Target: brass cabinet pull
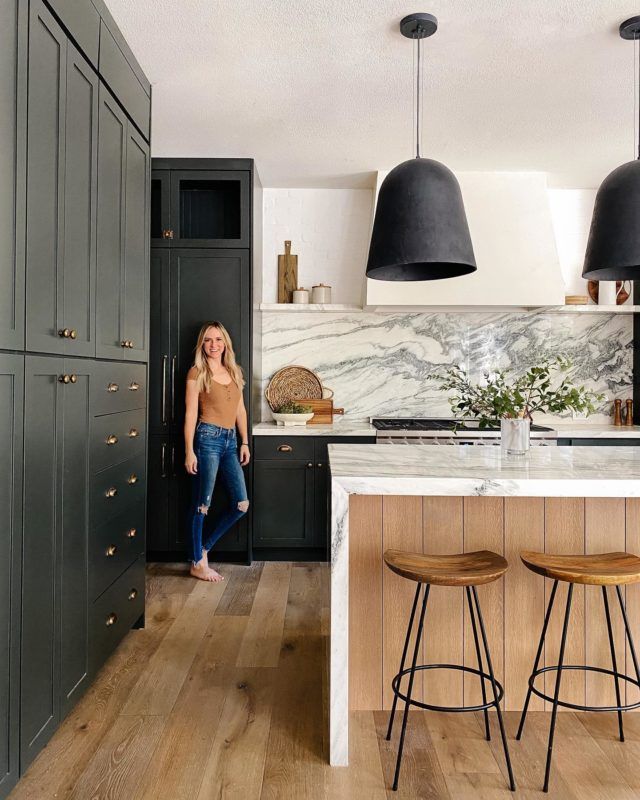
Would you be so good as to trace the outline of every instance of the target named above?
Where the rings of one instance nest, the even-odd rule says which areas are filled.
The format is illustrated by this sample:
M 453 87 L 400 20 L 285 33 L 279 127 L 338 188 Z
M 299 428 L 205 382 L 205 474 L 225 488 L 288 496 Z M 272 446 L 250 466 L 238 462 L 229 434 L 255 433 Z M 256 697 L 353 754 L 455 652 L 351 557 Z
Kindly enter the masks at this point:
M 62 383 L 66 384 L 70 383 L 71 377 L 67 374 L 63 374 L 58 377 L 58 381 Z
M 308 464 L 307 462 L 307 467 L 310 468 L 312 468 L 313 467 L 313 463 L 309 462 Z
M 135 537 L 137 533 L 137 529 L 136 528 L 132 528 L 128 530 L 126 534 L 127 538 L 135 538 Z
M 162 238 L 165 239 L 173 239 L 174 237 L 174 231 L 171 229 L 163 229 L 162 232 Z
M 324 465 L 322 463 L 318 463 L 317 466 L 319 468 L 320 468 Z
M 136 598 L 138 594 L 138 590 L 134 588 L 132 588 L 129 593 L 128 596 L 128 600 L 131 601 L 135 599 Z
M 138 430 L 134 428 L 131 428 L 128 434 L 129 438 L 136 438 L 140 435 L 139 434 Z
M 171 422 L 175 421 L 175 376 L 176 360 L 176 356 L 173 356 L 171 362 Z
M 109 487 L 106 491 L 105 493 L 105 497 L 109 499 L 115 497 L 117 494 L 117 488 L 115 487 Z
M 77 381 L 78 379 L 76 374 L 71 374 L 69 377 L 71 383 L 73 384 L 77 383 Z
M 133 340 L 129 340 L 128 343 L 128 347 L 131 349 L 133 349 L 135 345 L 134 341 Z
M 131 474 L 127 479 L 127 483 L 130 485 L 134 485 L 138 482 L 138 478 L 136 474 Z
M 128 347 L 128 343 L 126 340 L 122 340 L 121 343 L 120 342 L 122 348 L 126 348 Z
M 69 333 L 69 337 L 74 340 L 77 338 L 77 332 L 75 329 L 71 329 Z
M 140 386 L 140 384 L 134 381 L 128 386 L 129 391 L 135 391 L 139 390 Z
M 292 446 L 287 444 L 282 444 L 278 446 L 277 450 L 281 452 L 292 452 L 293 450 Z
M 67 328 L 63 328 L 65 329 L 59 329 L 58 332 L 58 336 L 62 338 L 69 338 L 71 335 L 71 330 Z
M 173 476 L 176 476 L 175 465 L 175 446 L 172 446 L 171 453 L 171 471 Z
M 116 383 L 114 383 L 113 382 L 108 384 L 107 389 L 108 392 L 113 393 L 119 391 L 119 385 Z
M 167 443 L 163 442 L 161 448 L 161 478 L 166 478 L 166 467 L 165 463 L 166 459 L 166 444 Z
M 106 444 L 109 446 L 114 445 L 118 442 L 118 438 L 116 434 L 112 434 L 108 436 L 106 440 Z
M 116 613 L 111 612 L 107 617 L 105 621 L 106 626 L 110 626 L 114 625 L 117 621 L 118 618 Z
M 112 545 L 107 546 L 105 553 L 106 557 L 112 557 L 116 555 L 117 549 L 116 545 Z
M 162 355 L 162 424 L 166 424 L 166 370 L 168 359 L 168 355 Z

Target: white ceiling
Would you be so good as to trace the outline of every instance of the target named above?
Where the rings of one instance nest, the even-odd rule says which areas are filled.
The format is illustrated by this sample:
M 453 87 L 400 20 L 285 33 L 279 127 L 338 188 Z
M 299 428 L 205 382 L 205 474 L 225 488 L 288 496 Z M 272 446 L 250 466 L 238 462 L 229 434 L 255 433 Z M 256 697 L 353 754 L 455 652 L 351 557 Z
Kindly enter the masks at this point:
M 437 15 L 440 30 L 424 44 L 426 72 L 423 155 L 441 160 L 455 170 L 540 170 L 549 172 L 552 186 L 595 187 L 610 169 L 634 157 L 634 44 L 618 38 L 618 23 L 640 11 L 633 0 L 432 0 L 422 4 L 402 0 L 107 0 L 108 6 L 153 85 L 153 156 L 254 157 L 264 186 L 368 186 L 373 170 L 386 169 L 412 156 L 412 44 L 398 33 L 398 20 L 411 11 L 427 11 Z

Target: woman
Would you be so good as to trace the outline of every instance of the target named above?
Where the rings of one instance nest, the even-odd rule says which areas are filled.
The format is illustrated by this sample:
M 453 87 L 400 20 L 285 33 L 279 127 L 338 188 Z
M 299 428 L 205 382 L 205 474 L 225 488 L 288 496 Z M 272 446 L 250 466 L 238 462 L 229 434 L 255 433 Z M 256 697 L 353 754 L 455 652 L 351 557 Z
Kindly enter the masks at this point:
M 237 363 L 229 334 L 220 322 L 215 321 L 205 324 L 200 330 L 195 351 L 195 364 L 188 372 L 186 381 L 185 446 L 185 466 L 188 473 L 194 476 L 192 501 L 189 520 L 191 575 L 201 580 L 219 582 L 224 578 L 208 564 L 208 552 L 232 525 L 247 512 L 249 504 L 242 466 L 249 464 L 250 454 L 248 445 L 247 416 L 242 394 L 244 383 L 241 369 Z M 208 513 L 218 471 L 228 491 L 230 498 L 230 507 L 219 509 L 209 528 L 210 532 L 203 541 L 204 520 Z M 238 455 L 236 426 L 240 435 L 240 451 Z

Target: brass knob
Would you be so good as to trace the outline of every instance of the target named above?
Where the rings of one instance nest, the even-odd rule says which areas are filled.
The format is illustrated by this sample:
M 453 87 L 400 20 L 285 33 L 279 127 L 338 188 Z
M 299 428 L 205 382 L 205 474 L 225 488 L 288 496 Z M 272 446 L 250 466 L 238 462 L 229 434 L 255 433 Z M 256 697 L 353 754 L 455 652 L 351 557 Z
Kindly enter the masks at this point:
M 131 601 L 135 599 L 136 598 L 138 594 L 138 590 L 134 588 L 132 588 L 129 593 L 128 596 L 128 600 Z
M 128 434 L 129 438 L 136 438 L 140 435 L 139 434 L 138 430 L 134 428 L 131 428 Z
M 58 377 L 58 381 L 62 383 L 67 384 L 70 382 L 70 376 L 67 374 L 63 374 Z
M 114 445 L 118 442 L 118 437 L 114 434 L 112 434 L 108 436 L 106 440 L 106 444 L 109 446 Z
M 70 382 L 73 384 L 77 383 L 77 381 L 78 379 L 76 374 L 72 374 L 68 377 L 70 378 Z
M 118 618 L 116 614 L 112 612 L 107 617 L 105 621 L 106 626 L 110 626 L 114 625 L 117 621 Z
M 133 349 L 134 347 L 134 342 L 133 340 L 129 340 L 128 345 L 130 349 Z
M 122 340 L 121 342 L 121 346 L 122 348 L 126 348 L 128 347 L 128 343 L 127 340 Z
M 127 538 L 135 538 L 135 537 L 137 533 L 137 529 L 135 528 L 130 528 L 132 529 L 128 530 L 126 534 Z
M 172 229 L 163 229 L 162 234 L 162 238 L 167 239 L 173 239 L 174 235 L 174 233 Z
M 107 557 L 112 557 L 116 554 L 117 550 L 117 549 L 116 545 L 109 545 L 106 549 L 105 553 Z
M 127 480 L 128 485 L 133 485 L 137 483 L 138 482 L 138 478 L 136 474 L 131 474 Z
M 117 490 L 115 487 L 111 487 L 106 490 L 105 494 L 106 498 L 112 498 L 116 496 L 117 494 Z
M 59 329 L 58 332 L 59 337 L 64 338 L 69 338 L 71 334 L 71 333 L 70 329 L 66 328 L 62 329 Z
M 319 468 L 321 468 L 323 466 L 322 463 L 318 463 L 317 466 Z
M 133 381 L 128 387 L 130 391 L 137 391 L 140 387 L 140 386 L 137 382 Z
M 108 392 L 113 393 L 117 392 L 119 389 L 119 385 L 116 383 L 109 383 L 107 389 Z
M 292 452 L 293 450 L 292 446 L 287 444 L 283 444 L 277 447 L 278 451 L 283 452 Z
M 69 333 L 69 337 L 74 340 L 77 338 L 77 332 L 75 329 L 71 329 Z
M 313 467 L 313 463 L 309 462 L 307 465 L 308 468 L 312 468 Z

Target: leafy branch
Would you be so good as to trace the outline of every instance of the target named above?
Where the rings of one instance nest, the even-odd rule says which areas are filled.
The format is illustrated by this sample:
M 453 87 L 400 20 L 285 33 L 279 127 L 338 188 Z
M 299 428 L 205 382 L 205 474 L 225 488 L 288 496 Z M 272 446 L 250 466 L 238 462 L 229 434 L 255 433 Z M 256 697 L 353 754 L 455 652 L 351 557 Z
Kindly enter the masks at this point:
M 572 365 L 570 361 L 561 355 L 544 361 L 514 379 L 511 368 L 484 374 L 484 382 L 473 384 L 464 368 L 454 365 L 441 372 L 432 373 L 428 379 L 439 381 L 439 389 L 450 393 L 449 403 L 455 416 L 479 418 L 482 429 L 500 418 L 531 418 L 534 412 L 557 413 L 568 411 L 592 413 L 596 408 L 595 404 L 605 399 L 603 395 L 592 392 L 583 386 L 575 386 L 569 377 L 565 375 L 560 379 L 558 374 L 568 372 Z

